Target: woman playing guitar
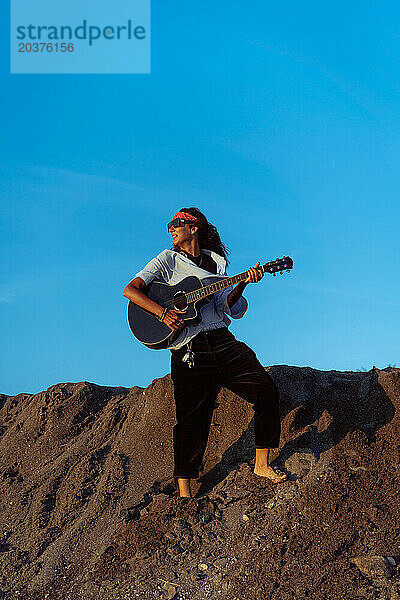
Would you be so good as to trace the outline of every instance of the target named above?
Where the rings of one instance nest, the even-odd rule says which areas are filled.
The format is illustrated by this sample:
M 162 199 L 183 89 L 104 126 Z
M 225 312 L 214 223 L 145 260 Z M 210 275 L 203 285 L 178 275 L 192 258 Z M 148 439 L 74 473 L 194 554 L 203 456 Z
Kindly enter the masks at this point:
M 201 308 L 201 323 L 186 328 L 181 316 L 182 310 L 164 308 L 148 297 L 145 292 L 147 286 L 155 279 L 168 283 L 174 283 L 192 274 L 203 280 L 213 274 L 226 275 L 227 252 L 216 229 L 197 208 L 182 208 L 167 226 L 173 240 L 173 250 L 165 250 L 147 264 L 124 289 L 123 295 L 136 304 L 161 319 L 173 332 L 180 333 L 171 346 L 171 375 L 173 383 L 177 423 L 173 430 L 174 462 L 174 476 L 177 480 L 180 497 L 191 497 L 190 480 L 199 478 L 199 471 L 206 447 L 213 413 L 218 392 L 224 386 L 253 405 L 255 416 L 255 446 L 256 456 L 254 473 L 279 483 L 287 479 L 287 475 L 269 465 L 269 448 L 278 448 L 280 437 L 279 392 L 275 384 L 258 360 L 253 350 L 235 338 L 228 328 L 230 321 L 228 315 L 234 318 L 241 318 L 247 310 L 247 302 L 241 294 L 248 283 L 257 283 L 263 276 L 258 263 L 248 270 L 248 277 L 236 285 L 215 293 L 210 302 Z

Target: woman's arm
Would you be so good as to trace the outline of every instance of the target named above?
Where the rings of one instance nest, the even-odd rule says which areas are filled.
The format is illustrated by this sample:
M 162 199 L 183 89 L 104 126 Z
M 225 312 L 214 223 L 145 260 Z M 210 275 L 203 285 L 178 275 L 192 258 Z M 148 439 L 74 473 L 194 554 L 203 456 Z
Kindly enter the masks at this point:
M 259 261 L 256 265 L 248 270 L 248 277 L 243 281 L 237 284 L 227 298 L 227 302 L 230 308 L 235 304 L 242 295 L 245 288 L 248 283 L 256 283 L 261 280 L 264 274 L 258 269 L 260 263 Z
M 244 290 L 247 284 L 247 283 L 243 282 L 239 282 L 235 287 L 229 295 L 228 294 L 227 301 L 229 307 L 232 307 L 239 299 L 241 297 Z
M 130 281 L 123 291 L 123 295 L 130 300 L 142 308 L 152 313 L 159 318 L 161 317 L 165 309 L 149 298 L 143 291 L 147 287 L 143 279 L 139 277 L 136 277 Z M 179 330 L 184 325 L 184 321 L 178 316 L 180 311 L 172 310 L 168 310 L 163 320 L 164 323 L 173 330 Z
M 158 304 L 149 298 L 143 291 L 147 287 L 143 279 L 139 277 L 135 277 L 135 278 L 131 280 L 125 288 L 123 292 L 123 296 L 124 296 L 142 308 L 152 313 L 160 318 L 163 312 L 163 308 Z

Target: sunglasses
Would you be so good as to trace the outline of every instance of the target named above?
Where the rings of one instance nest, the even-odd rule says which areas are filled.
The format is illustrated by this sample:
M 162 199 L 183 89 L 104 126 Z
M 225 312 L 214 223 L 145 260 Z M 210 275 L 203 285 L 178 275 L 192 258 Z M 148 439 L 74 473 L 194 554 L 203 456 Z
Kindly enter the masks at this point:
M 196 224 L 192 221 L 187 220 L 182 218 L 176 218 L 167 224 L 167 229 L 169 232 L 172 227 L 176 228 L 178 227 L 182 227 L 187 223 L 192 223 L 193 225 Z

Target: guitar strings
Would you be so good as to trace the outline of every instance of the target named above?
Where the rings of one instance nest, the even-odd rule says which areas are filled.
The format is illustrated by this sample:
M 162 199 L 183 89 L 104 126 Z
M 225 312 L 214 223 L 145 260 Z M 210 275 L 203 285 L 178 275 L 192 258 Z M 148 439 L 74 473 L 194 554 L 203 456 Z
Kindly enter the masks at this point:
M 209 290 L 205 295 L 204 291 L 216 284 L 211 284 L 210 286 L 206 286 L 203 288 L 199 288 L 198 290 L 194 290 L 185 294 L 184 294 L 186 298 L 191 294 L 193 294 L 197 292 L 203 292 L 204 296 L 200 296 L 200 298 L 195 297 L 189 302 L 186 304 L 190 304 L 196 300 L 197 300 L 217 292 L 217 291 L 221 291 L 217 289 L 213 292 Z M 173 299 L 166 302 L 165 302 L 163 306 L 166 307 L 175 307 L 175 303 Z M 233 284 L 229 284 L 220 289 L 225 289 L 231 285 Z
M 171 307 L 176 308 L 175 303 L 173 299 L 171 299 L 164 303 L 163 307 Z M 187 296 L 186 297 L 193 293 L 194 293 L 201 290 L 203 292 L 209 287 L 211 287 L 216 284 L 210 284 L 210 286 L 206 286 L 203 288 L 198 289 L 200 290 L 194 290 L 183 295 Z M 233 277 L 230 279 L 234 280 L 239 277 L 244 275 L 246 273 L 242 273 Z M 206 294 L 205 293 L 203 297 L 210 295 L 216 292 L 210 292 Z M 193 298 L 193 300 L 187 303 L 189 304 L 196 300 L 201 299 L 199 298 Z M 263 269 L 264 273 L 266 271 L 265 267 L 267 266 L 263 265 Z M 227 285 L 220 289 L 225 289 L 230 286 Z M 235 283 L 236 283 L 236 281 L 232 281 L 231 285 Z M 217 290 L 215 291 L 219 291 L 221 290 Z

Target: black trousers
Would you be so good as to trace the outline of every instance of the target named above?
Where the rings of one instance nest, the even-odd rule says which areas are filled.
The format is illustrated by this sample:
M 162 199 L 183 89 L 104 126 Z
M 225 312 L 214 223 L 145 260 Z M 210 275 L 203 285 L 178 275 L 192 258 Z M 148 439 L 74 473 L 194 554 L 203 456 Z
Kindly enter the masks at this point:
M 279 392 L 273 381 L 258 360 L 255 353 L 244 343 L 237 340 L 227 327 L 218 329 L 199 333 L 192 341 L 192 349 L 194 353 L 194 366 L 190 369 L 182 359 L 187 351 L 187 347 L 171 351 L 171 376 L 173 382 L 177 424 L 173 428 L 174 462 L 174 477 L 187 478 L 198 478 L 200 465 L 206 448 L 211 422 L 217 396 L 221 386 L 225 387 L 252 404 L 255 415 L 255 448 L 275 448 L 279 446 L 280 437 Z

